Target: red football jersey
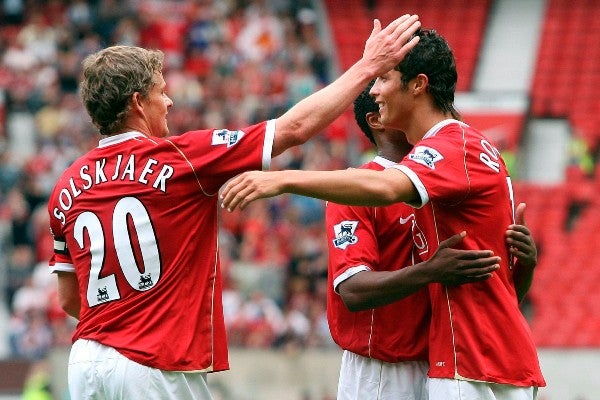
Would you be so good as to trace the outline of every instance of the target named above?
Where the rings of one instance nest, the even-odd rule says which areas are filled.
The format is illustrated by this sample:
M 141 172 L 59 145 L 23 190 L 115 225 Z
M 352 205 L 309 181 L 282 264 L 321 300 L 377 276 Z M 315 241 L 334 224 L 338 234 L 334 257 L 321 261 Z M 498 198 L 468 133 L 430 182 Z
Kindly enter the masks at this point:
M 520 311 L 513 281 L 512 260 L 505 241 L 505 230 L 514 220 L 513 194 L 509 176 L 499 152 L 490 141 L 468 125 L 454 120 L 445 120 L 433 127 L 396 168 L 407 174 L 421 195 L 422 207 L 416 211 L 416 218 L 426 235 L 427 245 L 426 259 L 432 256 L 440 241 L 464 230 L 467 234 L 462 246 L 468 249 L 490 249 L 501 258 L 501 267 L 489 280 L 455 287 L 447 287 L 437 284 L 430 285 L 432 308 L 432 322 L 430 334 L 430 377 L 465 379 L 523 386 L 545 386 L 530 328 Z
M 421 232 L 415 222 L 414 209 L 406 204 L 400 203 L 385 207 L 365 207 L 347 206 L 329 202 L 326 208 L 326 226 L 329 250 L 328 299 L 327 315 L 332 337 L 340 347 L 360 355 L 394 363 L 402 361 L 427 360 L 427 350 L 430 313 L 429 296 L 426 288 L 392 304 L 372 309 L 355 312 L 349 311 L 336 291 L 337 285 L 354 274 L 365 270 L 380 271 L 388 271 L 395 270 L 413 265 L 419 249 L 413 245 L 413 234 L 416 240 L 415 244 L 419 245 Z M 361 168 L 380 170 L 393 165 L 391 161 L 378 157 Z
M 80 319 L 72 340 L 87 338 L 114 348 L 131 360 L 150 367 L 175 371 L 215 371 L 228 369 L 227 347 L 222 308 L 221 285 L 217 239 L 218 189 L 230 178 L 241 172 L 252 169 L 267 169 L 270 163 L 275 124 L 274 120 L 236 131 L 222 130 L 200 130 L 165 138 L 147 137 L 135 131 L 101 139 L 99 146 L 77 160 L 62 174 L 49 199 L 50 226 L 55 240 L 55 254 L 50 263 L 52 271 L 76 272 L 82 301 Z

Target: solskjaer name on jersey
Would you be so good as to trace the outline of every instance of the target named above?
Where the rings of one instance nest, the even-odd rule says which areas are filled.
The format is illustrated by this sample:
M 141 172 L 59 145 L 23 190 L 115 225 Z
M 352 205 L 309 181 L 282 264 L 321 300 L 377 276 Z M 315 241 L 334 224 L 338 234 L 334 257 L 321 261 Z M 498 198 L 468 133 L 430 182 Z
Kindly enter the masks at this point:
M 107 158 L 98 159 L 93 163 L 88 163 L 81 166 L 79 170 L 79 176 L 69 178 L 67 186 L 56 192 L 58 196 L 58 207 L 54 207 L 53 214 L 63 224 L 67 221 L 64 212 L 71 209 L 76 199 L 83 193 L 91 190 L 97 186 L 110 181 L 121 181 L 136 182 L 153 188 L 164 193 L 167 193 L 167 181 L 173 176 L 174 168 L 168 164 L 161 164 L 158 160 L 150 158 L 143 162 L 136 159 L 135 155 L 124 156 L 123 154 L 117 154 L 114 162 L 108 163 L 115 168 L 107 171 Z

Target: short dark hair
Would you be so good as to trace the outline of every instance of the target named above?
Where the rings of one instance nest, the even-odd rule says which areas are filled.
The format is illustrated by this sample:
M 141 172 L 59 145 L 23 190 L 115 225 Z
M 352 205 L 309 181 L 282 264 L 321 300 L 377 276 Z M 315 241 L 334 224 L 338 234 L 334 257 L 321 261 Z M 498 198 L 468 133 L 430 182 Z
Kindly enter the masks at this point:
M 455 59 L 453 53 L 446 40 L 434 30 L 420 29 L 413 35 L 419 37 L 419 42 L 394 69 L 400 72 L 403 88 L 407 88 L 408 82 L 420 74 L 425 74 L 429 80 L 428 92 L 432 95 L 436 107 L 445 112 L 450 112 L 454 118 L 460 119 L 460 115 L 454 106 L 454 98 L 458 76 L 457 73 Z
M 370 93 L 370 91 L 375 81 L 376 80 L 372 80 L 358 97 L 354 101 L 354 116 L 357 124 L 369 140 L 374 144 L 376 144 L 370 127 L 367 120 L 367 114 L 370 112 L 379 112 L 379 107 Z

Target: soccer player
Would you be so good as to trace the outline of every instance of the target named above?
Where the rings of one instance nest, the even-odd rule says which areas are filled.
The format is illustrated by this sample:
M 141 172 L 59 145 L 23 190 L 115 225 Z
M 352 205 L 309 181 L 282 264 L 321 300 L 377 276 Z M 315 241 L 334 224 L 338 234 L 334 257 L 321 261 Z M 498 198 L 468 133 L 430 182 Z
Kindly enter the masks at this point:
M 475 281 L 468 275 L 452 275 L 464 269 L 454 270 L 456 265 L 441 256 L 458 243 L 464 237 L 456 235 L 441 243 L 434 257 L 425 262 L 415 265 L 419 260 L 423 234 L 414 217 L 414 209 L 402 202 L 383 207 L 349 206 L 328 202 L 326 206 L 326 226 L 329 250 L 328 299 L 327 315 L 333 338 L 343 350 L 337 400 L 357 400 L 376 396 L 379 400 L 398 399 L 427 400 L 428 336 L 431 313 L 427 283 L 437 282 L 453 285 Z M 379 120 L 378 106 L 369 92 L 372 86 L 372 82 L 354 102 L 354 115 L 357 123 L 365 135 L 376 147 L 377 156 L 360 168 L 381 170 L 402 160 L 412 149 L 403 132 L 393 129 L 384 129 Z M 507 229 L 507 239 L 512 239 L 511 247 L 518 256 L 518 261 L 527 265 L 537 263 L 537 250 L 526 226 L 517 224 Z M 523 222 L 524 204 L 517 208 L 517 221 Z
M 228 179 L 245 170 L 268 168 L 271 158 L 317 134 L 345 110 L 370 80 L 396 65 L 419 40 L 411 37 L 419 26 L 418 16 L 404 15 L 383 29 L 377 19 L 365 46 L 363 57 L 333 83 L 300 102 L 278 118 L 239 130 L 218 129 L 192 131 L 168 138 L 167 114 L 173 103 L 167 94 L 162 73 L 163 54 L 159 51 L 126 46 L 113 46 L 91 55 L 84 60 L 81 93 L 86 109 L 103 138 L 97 147 L 75 161 L 60 177 L 49 199 L 48 208 L 55 252 L 49 267 L 57 274 L 60 305 L 71 315 L 79 319 L 73 338 L 68 371 L 69 388 L 72 399 L 211 399 L 206 383 L 206 373 L 228 369 L 228 361 L 222 306 L 217 231 L 218 190 Z
M 515 265 L 509 247 L 505 244 L 504 227 L 515 222 L 513 193 L 509 175 L 499 152 L 492 142 L 475 129 L 455 119 L 454 98 L 457 76 L 453 54 L 445 40 L 433 30 L 419 30 L 419 42 L 395 68 L 379 76 L 370 92 L 378 103 L 382 125 L 403 131 L 414 148 L 400 163 L 380 171 L 361 169 L 338 171 L 285 171 L 265 173 L 245 173 L 231 180 L 222 192 L 223 206 L 229 209 L 242 208 L 250 201 L 287 192 L 310 196 L 350 205 L 387 205 L 402 201 L 415 206 L 415 218 L 423 232 L 422 257 L 428 260 L 442 241 L 457 232 L 466 231 L 467 235 L 460 245 L 467 249 L 490 249 L 501 258 L 500 268 L 491 279 L 459 286 L 448 286 L 437 283 L 429 285 L 432 313 L 429 341 L 429 396 L 435 400 L 471 399 L 496 400 L 536 399 L 538 387 L 545 385 L 531 333 L 519 308 L 519 294 L 531 284 L 532 270 L 526 266 Z

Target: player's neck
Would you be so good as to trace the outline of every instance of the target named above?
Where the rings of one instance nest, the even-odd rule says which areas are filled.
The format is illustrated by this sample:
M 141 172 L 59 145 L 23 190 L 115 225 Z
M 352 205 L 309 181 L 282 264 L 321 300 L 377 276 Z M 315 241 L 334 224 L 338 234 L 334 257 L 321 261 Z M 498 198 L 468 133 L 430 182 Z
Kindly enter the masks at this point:
M 149 126 L 145 118 L 138 113 L 130 112 L 128 116 L 122 129 L 120 133 L 126 132 L 135 131 L 139 132 L 149 137 L 151 136 Z
M 429 130 L 438 123 L 452 117 L 450 113 L 445 113 L 439 110 L 427 108 L 422 110 L 422 112 L 417 114 L 415 119 L 413 118 L 411 126 L 406 132 L 407 139 L 413 145 L 422 139 Z
M 396 137 L 390 136 L 379 137 L 377 143 L 377 155 L 391 161 L 395 162 L 399 162 L 403 159 L 405 155 L 409 153 L 412 147 L 409 143 L 407 143 L 403 133 L 398 131 L 394 134 L 398 135 Z M 403 137 L 399 137 L 400 134 Z

